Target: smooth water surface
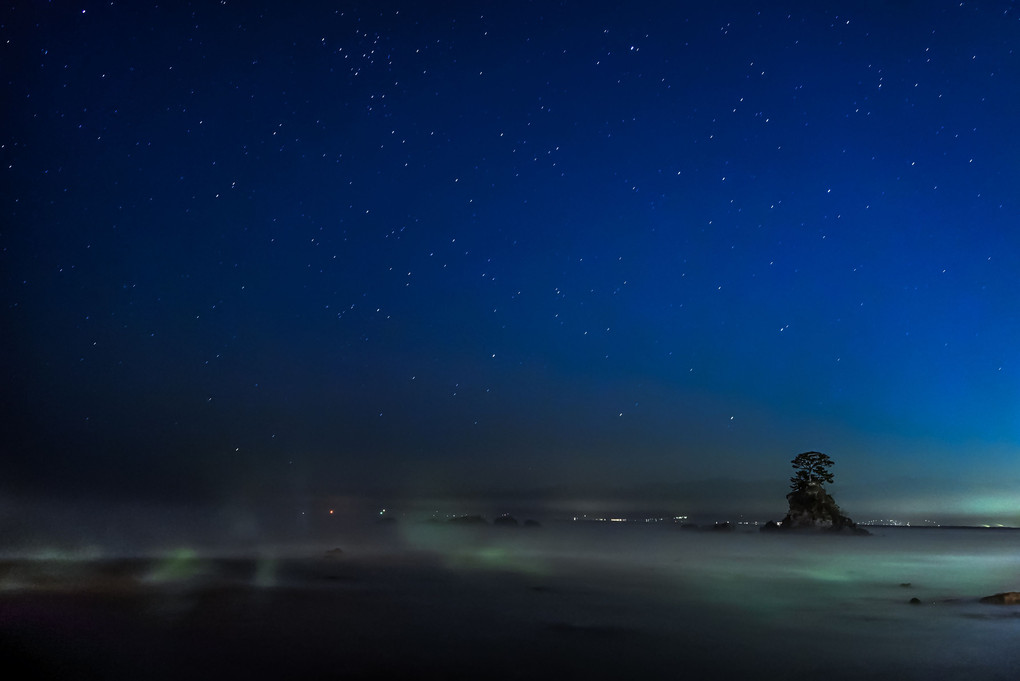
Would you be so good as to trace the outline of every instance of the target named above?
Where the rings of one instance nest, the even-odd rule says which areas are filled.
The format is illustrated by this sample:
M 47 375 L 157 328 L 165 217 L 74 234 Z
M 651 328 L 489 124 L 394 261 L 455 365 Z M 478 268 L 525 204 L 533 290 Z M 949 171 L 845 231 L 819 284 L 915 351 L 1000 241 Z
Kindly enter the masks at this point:
M 293 673 L 325 678 L 434 673 L 451 678 L 540 678 L 569 675 L 591 678 L 798 678 L 810 672 L 838 679 L 1013 679 L 1020 668 L 1020 607 L 979 604 L 979 597 L 1020 587 L 1020 531 L 877 529 L 872 537 L 767 535 L 754 532 L 681 531 L 672 525 L 561 523 L 538 528 L 470 527 L 408 523 L 335 538 L 343 550 L 326 557 L 327 546 L 277 547 L 249 556 L 216 558 L 182 548 L 157 559 L 115 562 L 51 560 L 8 563 L 0 578 L 0 626 L 8 649 L 46 670 L 83 670 L 101 678 L 171 678 L 184 672 L 201 678 L 233 671 L 258 679 Z

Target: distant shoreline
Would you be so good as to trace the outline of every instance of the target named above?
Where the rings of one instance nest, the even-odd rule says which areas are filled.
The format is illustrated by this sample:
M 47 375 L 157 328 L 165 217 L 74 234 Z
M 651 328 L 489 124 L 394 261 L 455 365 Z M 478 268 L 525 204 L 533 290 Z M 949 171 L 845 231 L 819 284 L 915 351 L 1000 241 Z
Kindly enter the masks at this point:
M 870 524 L 858 523 L 860 526 L 872 528 L 895 529 L 916 530 L 914 529 L 927 530 L 979 530 L 1002 531 L 1013 531 L 1020 530 L 1020 527 L 1008 526 L 980 526 L 958 525 L 902 525 L 880 524 Z

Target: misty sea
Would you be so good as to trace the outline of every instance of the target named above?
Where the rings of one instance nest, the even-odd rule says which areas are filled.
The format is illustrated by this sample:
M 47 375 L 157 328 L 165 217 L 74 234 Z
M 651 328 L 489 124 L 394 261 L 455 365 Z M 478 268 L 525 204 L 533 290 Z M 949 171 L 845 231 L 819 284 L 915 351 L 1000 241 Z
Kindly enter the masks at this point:
M 873 527 L 870 537 L 759 534 L 752 528 L 723 532 L 681 530 L 671 524 L 550 522 L 541 528 L 465 527 L 410 522 L 337 535 L 335 544 L 266 547 L 249 554 L 222 555 L 184 549 L 139 559 L 73 555 L 10 558 L 0 563 L 0 654 L 35 670 L 34 678 L 346 678 L 590 678 L 793 679 L 816 674 L 827 679 L 1016 679 L 1020 664 L 1020 607 L 979 603 L 981 596 L 1020 589 L 1020 531 Z

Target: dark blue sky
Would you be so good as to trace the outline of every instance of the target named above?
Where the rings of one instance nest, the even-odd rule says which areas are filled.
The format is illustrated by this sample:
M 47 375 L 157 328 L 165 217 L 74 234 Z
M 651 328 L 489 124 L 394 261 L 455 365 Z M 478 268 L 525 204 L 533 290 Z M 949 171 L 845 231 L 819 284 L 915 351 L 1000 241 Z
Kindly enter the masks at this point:
M 1020 523 L 1020 304 L 1020 172 L 1020 21 L 1011 3 L 302 3 L 118 3 L 9 3 L 0 17 L 2 96 L 0 268 L 2 407 L 8 421 L 0 477 L 7 494 L 203 502 L 271 496 L 278 500 L 343 495 L 392 497 L 553 488 L 624 497 L 647 485 L 712 480 L 774 481 L 778 516 L 792 455 L 814 448 L 831 454 L 844 506 L 899 514 L 993 516 Z

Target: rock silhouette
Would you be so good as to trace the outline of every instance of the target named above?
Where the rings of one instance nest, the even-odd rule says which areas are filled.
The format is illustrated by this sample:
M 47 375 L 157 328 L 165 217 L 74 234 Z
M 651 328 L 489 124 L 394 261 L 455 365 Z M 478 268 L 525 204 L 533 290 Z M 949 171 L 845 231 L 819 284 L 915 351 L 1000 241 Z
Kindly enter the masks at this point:
M 801 489 L 795 490 L 787 494 L 789 509 L 787 514 L 779 524 L 778 529 L 785 530 L 818 530 L 838 532 L 842 531 L 864 535 L 871 534 L 862 528 L 858 528 L 852 519 L 843 515 L 841 510 L 832 497 L 819 482 L 810 481 Z
M 800 454 L 792 462 L 796 473 L 791 479 L 791 492 L 786 495 L 789 510 L 783 520 L 778 523 L 771 521 L 762 528 L 762 532 L 787 531 L 813 531 L 842 532 L 859 535 L 870 535 L 868 531 L 858 527 L 849 517 L 843 515 L 841 510 L 832 497 L 825 490 L 823 482 L 832 482 L 833 476 L 829 470 L 834 462 L 826 455 L 820 452 L 811 451 Z

